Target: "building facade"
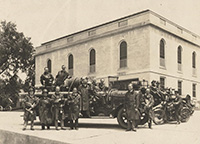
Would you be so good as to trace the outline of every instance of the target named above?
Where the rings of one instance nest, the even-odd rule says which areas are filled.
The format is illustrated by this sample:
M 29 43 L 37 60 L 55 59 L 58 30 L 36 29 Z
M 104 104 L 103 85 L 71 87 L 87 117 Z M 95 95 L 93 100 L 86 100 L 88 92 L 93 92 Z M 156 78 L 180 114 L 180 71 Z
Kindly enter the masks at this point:
M 80 77 L 84 76 L 93 77 L 98 79 L 103 78 L 108 82 L 108 76 L 115 76 L 122 80 L 134 79 L 135 78 L 144 79 L 149 81 L 156 80 L 160 81 L 162 87 L 170 87 L 175 88 L 183 95 L 190 94 L 195 98 L 200 99 L 200 37 L 197 35 L 170 21 L 163 17 L 149 10 L 146 10 L 141 12 L 125 17 L 88 29 L 63 37 L 47 42 L 36 48 L 36 85 L 40 86 L 40 75 L 43 73 L 44 67 L 48 66 L 54 76 L 55 76 L 63 64 L 67 66 L 69 73 L 75 77 Z

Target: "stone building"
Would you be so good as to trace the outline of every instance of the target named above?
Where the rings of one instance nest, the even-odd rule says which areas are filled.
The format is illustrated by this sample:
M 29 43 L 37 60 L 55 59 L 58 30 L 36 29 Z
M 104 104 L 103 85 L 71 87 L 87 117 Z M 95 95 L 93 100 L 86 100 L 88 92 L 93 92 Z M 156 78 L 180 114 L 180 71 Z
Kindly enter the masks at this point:
M 162 87 L 172 87 L 177 89 L 182 95 L 189 94 L 198 99 L 200 98 L 200 37 L 186 29 L 155 13 L 149 10 L 145 10 L 134 14 L 78 32 L 47 42 L 36 48 L 36 85 L 41 85 L 39 80 L 45 66 L 49 67 L 53 75 L 55 76 L 63 64 L 66 65 L 70 74 L 76 77 L 88 76 L 98 78 L 96 79 L 103 78 L 108 82 L 108 76 L 116 76 L 121 80 L 136 79 L 134 78 L 144 79 L 149 81 L 156 80 L 160 81 Z

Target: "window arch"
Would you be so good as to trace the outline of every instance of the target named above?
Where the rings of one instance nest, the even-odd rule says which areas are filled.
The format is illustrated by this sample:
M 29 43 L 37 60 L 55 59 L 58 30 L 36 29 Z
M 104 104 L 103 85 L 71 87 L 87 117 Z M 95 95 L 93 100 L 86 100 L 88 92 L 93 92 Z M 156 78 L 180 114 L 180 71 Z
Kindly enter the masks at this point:
M 165 43 L 164 39 L 161 39 L 160 42 L 160 58 L 166 59 L 165 58 Z
M 120 68 L 127 67 L 127 43 L 124 41 L 120 43 Z
M 51 64 L 52 66 L 51 61 L 51 59 L 48 59 L 47 62 L 47 69 L 48 67 L 50 74 L 52 72 L 51 68 L 52 68 Z
M 73 68 L 74 62 L 73 55 L 71 53 L 68 57 L 68 70 L 70 75 L 72 76 L 73 74 Z
M 95 49 L 91 49 L 90 52 L 90 62 L 89 60 L 90 66 L 90 71 L 91 73 L 95 72 L 96 58 L 96 53 Z
M 178 64 L 182 64 L 182 48 L 183 47 L 179 46 L 177 52 L 177 60 Z
M 195 68 L 196 68 L 196 52 L 193 52 L 192 55 L 192 67 Z

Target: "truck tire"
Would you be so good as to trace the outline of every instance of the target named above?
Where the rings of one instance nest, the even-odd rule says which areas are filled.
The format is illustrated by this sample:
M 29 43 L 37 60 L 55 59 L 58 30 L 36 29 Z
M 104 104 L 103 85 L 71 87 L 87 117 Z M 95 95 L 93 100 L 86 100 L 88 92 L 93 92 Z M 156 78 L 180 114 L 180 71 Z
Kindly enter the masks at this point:
M 4 110 L 3 106 L 0 105 L 0 111 L 3 111 Z
M 164 123 L 164 111 L 162 109 L 158 108 L 154 110 L 154 115 L 153 122 L 157 125 L 165 124 Z
M 126 129 L 127 127 L 127 121 L 126 114 L 123 107 L 121 108 L 120 108 L 117 115 L 117 119 L 118 123 L 122 128 Z

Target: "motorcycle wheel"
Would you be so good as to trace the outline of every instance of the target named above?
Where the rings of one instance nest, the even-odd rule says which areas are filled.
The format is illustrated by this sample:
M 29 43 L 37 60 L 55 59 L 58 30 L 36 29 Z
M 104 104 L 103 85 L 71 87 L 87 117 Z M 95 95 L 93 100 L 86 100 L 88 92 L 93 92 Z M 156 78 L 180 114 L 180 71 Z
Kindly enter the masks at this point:
M 140 120 L 139 125 L 143 125 L 148 122 L 148 116 L 144 113 L 142 113 L 141 116 Z
M 185 107 L 183 107 L 180 112 L 181 123 L 182 122 L 187 122 L 189 120 L 191 112 L 189 108 Z
M 156 109 L 152 112 L 154 112 L 154 116 L 153 121 L 156 125 L 159 125 L 164 124 L 164 111 L 162 109 L 158 108 L 159 109 Z
M 117 118 L 118 123 L 122 128 L 126 129 L 124 128 L 127 128 L 127 121 L 126 114 L 123 107 L 118 111 Z
M 6 106 L 5 109 L 7 111 L 12 111 L 12 107 L 10 106 Z

